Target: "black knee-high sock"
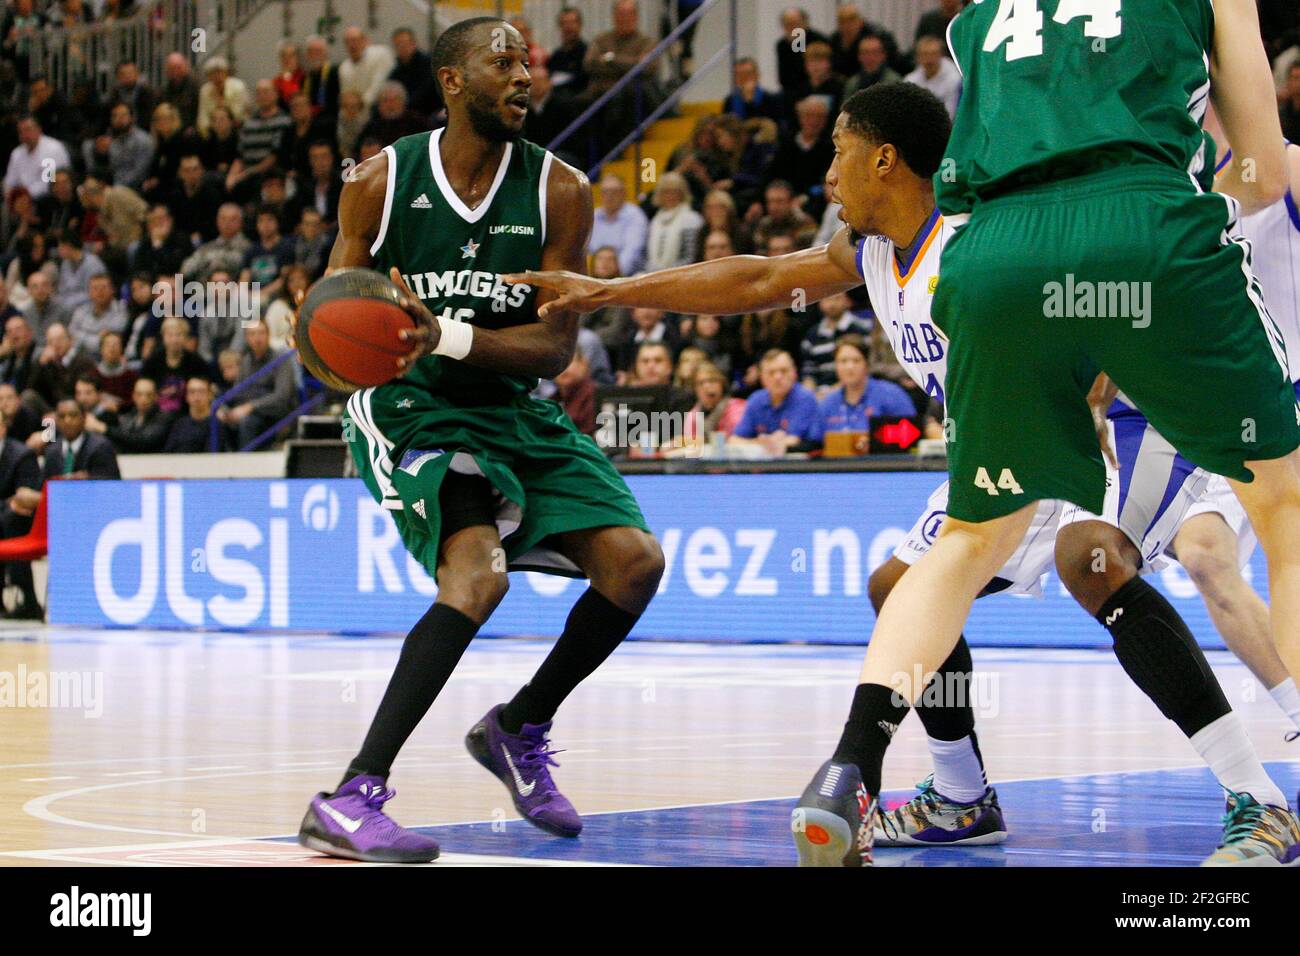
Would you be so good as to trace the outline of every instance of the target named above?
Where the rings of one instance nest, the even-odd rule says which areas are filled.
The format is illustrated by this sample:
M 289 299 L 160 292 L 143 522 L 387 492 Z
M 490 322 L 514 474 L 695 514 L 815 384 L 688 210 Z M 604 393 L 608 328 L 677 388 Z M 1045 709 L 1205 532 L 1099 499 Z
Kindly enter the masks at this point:
M 450 606 L 435 603 L 409 633 L 403 645 L 397 664 L 360 751 L 349 766 L 343 782 L 359 774 L 371 774 L 386 777 L 398 752 L 435 700 L 478 630 L 480 625 Z
M 624 640 L 640 617 L 618 607 L 593 588 L 589 588 L 575 604 L 568 617 L 564 631 L 534 676 L 500 712 L 500 723 L 507 733 L 518 733 L 524 724 L 541 724 L 551 720 L 561 704 L 577 685 L 595 671 Z
M 971 699 L 973 664 L 969 648 L 963 634 L 947 660 L 940 666 L 927 690 L 914 706 L 917 714 L 930 738 L 945 741 L 955 741 L 974 734 L 974 714 Z M 957 699 L 949 699 L 950 694 L 955 694 Z
M 1141 578 L 1134 578 L 1115 592 L 1100 610 L 1096 618 L 1112 635 L 1116 655 L 1127 674 L 1156 705 L 1163 715 L 1175 722 L 1189 738 L 1209 724 L 1230 712 L 1230 707 L 1202 651 L 1184 621 L 1160 593 Z
M 880 794 L 883 758 L 890 741 L 910 708 L 898 702 L 895 693 L 891 688 L 876 684 L 860 684 L 856 688 L 850 715 L 832 759 L 839 763 L 851 763 L 858 766 L 866 789 L 873 797 Z

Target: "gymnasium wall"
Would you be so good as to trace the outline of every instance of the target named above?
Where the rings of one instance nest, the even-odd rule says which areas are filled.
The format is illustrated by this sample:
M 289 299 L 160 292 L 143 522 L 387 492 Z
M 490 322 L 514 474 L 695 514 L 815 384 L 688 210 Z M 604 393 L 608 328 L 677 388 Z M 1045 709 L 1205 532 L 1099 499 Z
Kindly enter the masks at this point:
M 432 581 L 406 555 L 389 514 L 376 506 L 358 480 L 56 482 L 51 485 L 49 619 L 53 624 L 194 629 L 282 629 L 354 633 L 403 633 L 427 608 L 436 592 Z M 868 574 L 892 553 L 943 477 L 934 473 L 859 473 L 855 474 L 685 475 L 629 476 L 628 480 L 666 554 L 668 566 L 659 595 L 634 634 L 637 638 L 675 640 L 862 643 L 875 619 L 865 591 Z M 998 595 L 978 601 L 966 634 L 976 646 L 1105 646 L 1107 634 L 1067 597 L 1054 575 L 1048 575 L 1042 599 Z M 495 636 L 557 636 L 582 582 L 534 574 L 513 574 L 512 590 L 483 633 Z M 1154 578 L 1206 646 L 1222 645 L 1186 575 L 1175 564 Z M 1267 579 L 1259 553 L 1250 572 L 1257 583 Z

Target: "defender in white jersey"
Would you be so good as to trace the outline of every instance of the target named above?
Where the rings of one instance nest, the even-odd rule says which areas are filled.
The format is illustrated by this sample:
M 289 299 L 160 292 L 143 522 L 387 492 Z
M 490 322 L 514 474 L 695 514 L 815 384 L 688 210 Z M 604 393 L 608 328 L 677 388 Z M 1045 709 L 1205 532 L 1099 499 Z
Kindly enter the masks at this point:
M 848 99 L 835 127 L 836 161 L 827 180 L 846 226 L 826 245 L 780 257 L 736 256 L 624 279 L 600 280 L 564 272 L 530 272 L 502 278 L 555 291 L 558 296 L 544 307 L 587 312 L 613 305 L 655 308 L 682 313 L 723 315 L 786 308 L 800 301 L 815 302 L 866 282 L 880 321 L 901 364 L 918 384 L 936 398 L 944 397 L 947 343 L 929 315 L 944 245 L 955 227 L 937 216 L 932 182 L 946 145 L 949 123 L 946 109 L 932 95 L 910 83 L 877 85 Z M 917 712 L 925 728 L 936 770 L 916 798 L 882 816 L 877 833 L 882 842 L 916 845 L 1001 842 L 1007 831 L 994 791 L 987 786 L 968 693 L 960 701 L 928 700 L 930 687 L 969 687 L 972 665 L 967 643 L 961 639 L 918 700 Z M 822 768 L 841 767 L 841 773 L 819 772 L 814 781 L 829 781 L 805 791 L 797 824 L 825 827 L 815 840 L 796 839 L 803 861 L 869 862 L 874 807 L 852 763 L 833 760 Z M 904 546 L 872 575 L 868 593 L 878 610 L 913 558 L 926 551 L 945 514 L 946 495 L 941 487 Z M 1031 592 L 1052 558 L 1051 539 L 1058 519 L 1054 511 L 1044 517 L 1037 535 L 1022 540 L 1021 559 L 1003 567 L 985 591 L 1012 587 Z M 1207 684 L 1223 696 L 1193 640 L 1168 651 L 1169 683 L 1182 687 Z M 1247 792 L 1271 786 L 1247 739 L 1240 754 L 1232 737 L 1234 771 L 1251 777 Z M 1167 711 L 1160 689 L 1138 682 L 1162 711 Z M 845 827 L 844 816 L 859 820 L 856 833 Z

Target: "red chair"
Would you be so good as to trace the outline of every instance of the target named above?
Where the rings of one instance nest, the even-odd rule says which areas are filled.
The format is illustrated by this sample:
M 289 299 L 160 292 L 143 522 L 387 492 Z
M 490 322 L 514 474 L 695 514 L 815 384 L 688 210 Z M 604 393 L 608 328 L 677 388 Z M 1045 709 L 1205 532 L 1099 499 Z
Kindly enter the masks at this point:
M 40 500 L 34 515 L 31 530 L 26 534 L 15 538 L 0 540 L 0 562 L 13 561 L 33 561 L 46 557 L 48 552 L 47 514 L 48 481 L 42 489 Z

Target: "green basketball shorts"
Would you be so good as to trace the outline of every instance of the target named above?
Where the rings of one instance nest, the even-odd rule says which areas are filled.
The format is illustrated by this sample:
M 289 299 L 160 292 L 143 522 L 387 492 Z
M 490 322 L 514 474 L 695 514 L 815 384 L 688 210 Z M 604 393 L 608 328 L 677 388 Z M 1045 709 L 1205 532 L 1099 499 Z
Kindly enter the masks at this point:
M 620 475 L 591 438 L 579 432 L 558 404 L 524 396 L 502 405 L 461 406 L 419 387 L 400 381 L 354 393 L 348 401 L 343 430 L 358 471 L 376 501 L 392 513 L 406 548 L 436 578 L 441 522 L 438 493 L 448 470 L 485 476 L 498 494 L 496 524 L 509 562 L 513 562 L 553 534 L 609 526 L 628 526 L 649 531 L 638 504 Z
M 1280 458 L 1300 446 L 1300 417 L 1280 333 L 1265 308 L 1251 269 L 1248 246 L 1228 236 L 1235 204 L 1218 195 L 1198 193 L 1189 178 L 1155 165 L 1103 172 L 1003 196 L 979 205 L 945 247 L 932 316 L 950 340 L 946 385 L 950 478 L 949 515 L 972 523 L 1002 517 L 1038 499 L 1063 499 L 1100 514 L 1107 479 L 1085 395 L 1103 369 L 1170 443 L 1197 466 L 1247 483 L 1253 478 L 1245 462 Z

